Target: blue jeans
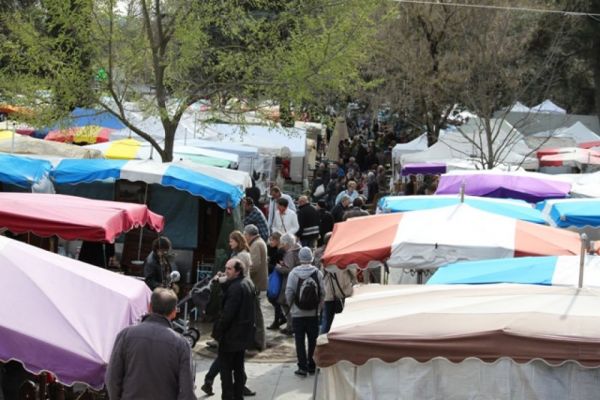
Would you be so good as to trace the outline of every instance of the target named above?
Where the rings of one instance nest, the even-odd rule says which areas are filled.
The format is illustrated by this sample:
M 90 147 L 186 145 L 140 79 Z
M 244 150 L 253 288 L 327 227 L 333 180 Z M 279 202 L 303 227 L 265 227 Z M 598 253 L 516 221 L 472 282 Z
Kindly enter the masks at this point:
M 298 364 L 299 369 L 306 371 L 314 371 L 316 367 L 313 357 L 314 352 L 316 347 L 316 343 L 319 330 L 319 325 L 318 316 L 312 317 L 294 317 L 292 321 Z M 307 355 L 306 338 L 308 341 L 308 353 Z
M 322 310 L 322 316 L 321 323 L 320 334 L 328 333 L 330 329 L 335 315 L 334 308 L 335 301 L 326 301 Z

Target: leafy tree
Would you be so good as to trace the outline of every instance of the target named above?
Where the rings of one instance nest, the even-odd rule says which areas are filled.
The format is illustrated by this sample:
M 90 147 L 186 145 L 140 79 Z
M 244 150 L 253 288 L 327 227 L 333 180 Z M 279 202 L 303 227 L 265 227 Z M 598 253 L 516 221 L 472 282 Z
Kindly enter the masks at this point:
M 72 104 L 73 96 L 87 104 L 96 104 L 120 118 L 126 126 L 153 145 L 164 161 L 171 161 L 176 130 L 185 111 L 200 99 L 209 99 L 214 107 L 234 113 L 257 107 L 264 100 L 278 101 L 284 108 L 296 107 L 326 91 L 349 92 L 362 83 L 356 68 L 365 57 L 362 48 L 373 32 L 371 16 L 377 5 L 375 1 L 346 0 L 341 2 L 252 0 L 240 1 L 133 0 L 125 3 L 114 0 L 71 0 L 71 7 L 64 6 L 62 0 L 47 0 L 43 3 L 16 13 L 19 22 L 4 39 L 9 61 L 0 75 L 15 85 L 5 85 L 3 93 L 17 93 L 31 99 L 42 88 L 47 90 L 48 110 L 63 111 Z M 159 117 L 164 130 L 164 142 L 160 142 L 131 119 L 126 111 L 132 103 L 145 114 Z M 89 63 L 71 62 L 72 53 L 65 51 L 63 45 L 76 43 L 91 56 Z M 94 80 L 100 70 L 105 72 L 105 78 Z M 73 27 L 69 30 L 60 29 L 52 31 L 52 27 Z

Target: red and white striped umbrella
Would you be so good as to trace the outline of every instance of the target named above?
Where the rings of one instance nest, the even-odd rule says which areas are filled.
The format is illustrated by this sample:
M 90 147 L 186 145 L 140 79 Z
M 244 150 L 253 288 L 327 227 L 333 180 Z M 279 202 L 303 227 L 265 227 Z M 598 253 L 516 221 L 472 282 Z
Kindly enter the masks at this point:
M 540 166 L 569 166 L 592 165 L 600 165 L 600 152 L 592 149 L 579 148 L 575 147 L 568 147 L 570 148 L 551 149 L 543 150 L 538 152 L 538 156 L 540 160 Z
M 581 242 L 579 236 L 573 232 L 518 220 L 486 212 L 464 204 L 407 213 L 384 214 L 352 219 L 345 222 L 336 224 L 323 258 L 326 265 L 335 265 L 341 269 L 354 264 L 365 269 L 370 261 L 387 262 L 387 266 L 402 268 L 433 268 L 462 260 L 477 260 L 497 258 L 509 258 L 521 256 L 562 255 L 580 254 Z

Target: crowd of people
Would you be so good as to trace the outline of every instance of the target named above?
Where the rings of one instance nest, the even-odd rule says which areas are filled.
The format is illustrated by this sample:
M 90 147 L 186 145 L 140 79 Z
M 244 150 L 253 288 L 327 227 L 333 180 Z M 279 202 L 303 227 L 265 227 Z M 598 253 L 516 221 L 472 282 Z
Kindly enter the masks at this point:
M 335 223 L 366 215 L 381 196 L 390 193 L 389 167 L 394 136 L 384 130 L 374 136 L 366 131 L 354 136 L 353 140 L 340 142 L 340 161 L 320 164 L 315 171 L 311 190 L 295 199 L 277 186 L 272 186 L 267 195 L 251 187 L 243 200 L 244 231 L 232 231 L 229 236 L 230 256 L 223 271 L 213 277 L 213 286 L 220 294 L 220 314 L 213 327 L 212 336 L 218 344 L 218 353 L 202 383 L 201 390 L 208 395 L 213 394 L 213 381 L 220 375 L 223 399 L 239 399 L 256 394 L 246 384 L 244 357 L 247 350 L 261 351 L 267 348 L 266 329 L 294 337 L 297 360 L 296 376 L 305 377 L 315 373 L 316 365 L 313 357 L 318 335 L 329 331 L 335 315 L 343 310 L 345 298 L 351 295 L 357 278 L 351 270 L 327 269 L 322 260 Z M 144 270 L 146 282 L 153 291 L 149 315 L 141 324 L 126 329 L 118 336 L 107 374 L 107 385 L 111 399 L 148 398 L 194 398 L 192 381 L 190 348 L 182 337 L 170 329 L 170 321 L 175 318 L 177 295 L 170 288 L 169 276 L 176 266 L 167 260 L 171 245 L 165 237 L 153 243 L 153 250 L 146 260 Z M 166 383 L 153 374 L 164 368 L 140 368 L 159 363 L 173 374 Z M 273 309 L 274 319 L 265 323 L 261 307 L 263 297 Z M 151 358 L 147 346 L 155 346 L 159 343 L 169 349 Z

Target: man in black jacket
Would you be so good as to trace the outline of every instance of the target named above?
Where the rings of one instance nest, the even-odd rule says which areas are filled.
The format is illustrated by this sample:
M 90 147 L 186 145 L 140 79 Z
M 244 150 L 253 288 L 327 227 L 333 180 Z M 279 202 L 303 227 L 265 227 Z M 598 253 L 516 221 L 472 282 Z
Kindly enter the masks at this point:
M 327 209 L 327 203 L 323 200 L 319 200 L 317 203 L 317 209 L 319 216 L 319 234 L 320 236 L 318 241 L 318 245 L 322 246 L 325 235 L 333 230 L 334 222 L 333 216 Z
M 314 248 L 317 239 L 319 235 L 319 214 L 315 207 L 310 204 L 307 196 L 300 196 L 298 199 L 298 208 L 297 215 L 299 227 L 300 227 L 296 234 L 300 240 L 302 245 L 307 247 Z
M 138 399 L 153 400 L 175 399 L 182 400 L 195 400 L 190 347 L 186 340 L 172 329 L 171 322 L 176 316 L 177 296 L 171 289 L 157 288 L 151 295 L 150 313 L 140 324 L 126 328 L 118 334 L 110 359 L 105 379 L 110 400 L 134 400 Z
M 343 195 L 340 202 L 335 205 L 331 211 L 331 213 L 333 217 L 335 223 L 340 222 L 341 222 L 345 219 L 343 219 L 344 214 L 349 208 L 349 206 L 351 202 L 350 196 L 346 195 Z
M 225 273 L 227 280 L 223 285 L 222 313 L 213 330 L 213 338 L 219 342 L 219 349 L 220 375 L 222 387 L 222 399 L 242 400 L 245 383 L 244 360 L 244 351 L 252 345 L 255 334 L 255 303 L 254 299 L 255 290 L 250 280 L 244 278 L 242 261 L 233 257 L 225 264 Z

